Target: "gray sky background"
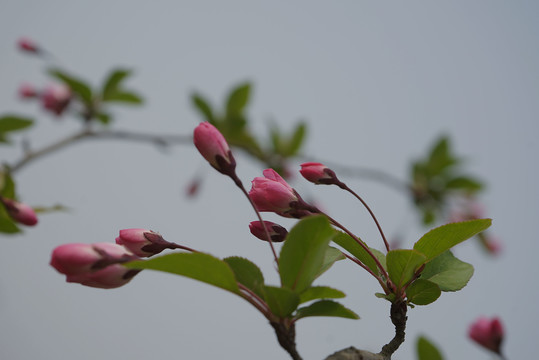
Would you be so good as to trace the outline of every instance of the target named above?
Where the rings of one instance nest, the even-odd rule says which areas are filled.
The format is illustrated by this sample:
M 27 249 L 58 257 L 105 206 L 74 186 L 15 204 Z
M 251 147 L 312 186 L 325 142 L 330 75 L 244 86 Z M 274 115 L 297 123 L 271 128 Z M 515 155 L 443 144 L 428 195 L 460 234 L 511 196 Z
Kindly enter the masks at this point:
M 504 251 L 498 259 L 487 258 L 473 241 L 457 247 L 456 255 L 477 269 L 467 288 L 457 294 L 445 293 L 435 304 L 410 310 L 406 344 L 397 352 L 396 359 L 415 359 L 415 338 L 424 333 L 441 347 L 447 359 L 489 359 L 490 355 L 466 339 L 467 325 L 479 315 L 500 315 L 508 333 L 504 347 L 509 359 L 531 358 L 536 352 L 535 331 L 538 312 L 537 261 L 538 178 L 539 52 L 538 1 L 270 1 L 29 1 L 1 0 L 0 5 L 0 110 L 38 116 L 37 125 L 29 136 L 35 148 L 76 130 L 79 124 L 71 119 L 58 120 L 15 98 L 21 82 L 47 83 L 42 62 L 17 52 L 13 43 L 21 36 L 31 37 L 56 54 L 67 68 L 98 85 L 111 66 L 126 66 L 137 71 L 128 84 L 146 96 L 147 105 L 140 109 L 118 109 L 115 128 L 144 132 L 189 134 L 200 119 L 189 103 L 190 92 L 198 89 L 220 106 L 229 87 L 243 80 L 254 81 L 254 96 L 249 112 L 257 132 L 262 135 L 270 119 L 289 130 L 298 119 L 307 119 L 310 129 L 304 154 L 345 164 L 381 168 L 405 180 L 410 161 L 422 155 L 439 134 L 450 134 L 456 152 L 468 158 L 468 169 L 489 184 L 483 200 L 494 223 L 490 231 L 503 241 Z M 161 232 L 167 239 L 210 252 L 216 256 L 243 255 L 261 266 L 269 283 L 278 283 L 267 245 L 251 237 L 246 226 L 255 217 L 231 181 L 212 171 L 191 146 L 177 146 L 164 153 L 148 145 L 108 141 L 88 141 L 34 163 L 16 175 L 22 200 L 32 205 L 65 204 L 74 211 L 41 216 L 39 225 L 20 236 L 3 237 L 0 255 L 0 358 L 8 360 L 48 359 L 288 359 L 264 318 L 245 302 L 225 292 L 191 280 L 162 273 L 143 272 L 125 287 L 108 291 L 69 284 L 48 265 L 51 250 L 62 243 L 114 241 L 120 228 L 145 227 Z M 317 281 L 346 291 L 345 304 L 361 315 L 361 321 L 315 318 L 298 322 L 298 349 L 305 359 L 319 359 L 351 345 L 376 351 L 393 336 L 386 302 L 374 297 L 378 284 L 353 265 L 342 262 Z M 362 179 L 345 179 L 371 204 L 388 234 L 404 233 L 409 246 L 423 233 L 405 195 Z M 358 202 L 333 188 L 312 186 L 298 177 L 293 184 L 301 194 L 314 197 L 372 246 L 382 248 L 374 226 Z M 200 195 L 194 202 L 183 197 L 183 188 L 198 170 L 207 177 Z M 261 173 L 259 165 L 238 154 L 238 172 L 246 184 Z M 1 160 L 15 161 L 21 152 L 2 145 Z

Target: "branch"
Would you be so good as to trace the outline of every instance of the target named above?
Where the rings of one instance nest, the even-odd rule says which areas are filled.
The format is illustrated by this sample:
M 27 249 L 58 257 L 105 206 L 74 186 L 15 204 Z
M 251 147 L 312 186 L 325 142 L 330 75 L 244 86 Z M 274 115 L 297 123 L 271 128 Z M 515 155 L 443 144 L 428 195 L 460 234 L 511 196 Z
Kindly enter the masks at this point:
M 164 146 L 178 144 L 185 144 L 191 142 L 191 136 L 185 135 L 163 135 L 131 132 L 125 131 L 111 131 L 109 130 L 97 131 L 87 128 L 44 147 L 38 150 L 32 151 L 27 151 L 23 157 L 10 166 L 11 172 L 14 173 L 21 169 L 31 162 L 39 158 L 57 151 L 86 138 L 101 139 L 116 139 L 152 143 L 156 145 Z

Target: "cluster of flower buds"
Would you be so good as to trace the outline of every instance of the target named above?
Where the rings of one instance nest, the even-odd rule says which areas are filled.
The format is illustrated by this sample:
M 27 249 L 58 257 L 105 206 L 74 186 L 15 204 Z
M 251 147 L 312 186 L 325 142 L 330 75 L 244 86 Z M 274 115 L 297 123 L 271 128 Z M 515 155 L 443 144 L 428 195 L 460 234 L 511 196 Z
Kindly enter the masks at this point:
M 159 234 L 149 230 L 136 228 L 120 230 L 119 235 L 116 239 L 116 244 L 108 243 L 84 244 L 75 243 L 62 245 L 53 250 L 50 264 L 59 272 L 66 275 L 66 281 L 99 288 L 115 288 L 124 285 L 130 281 L 133 276 L 137 274 L 140 270 L 129 270 L 120 264 L 144 257 L 149 257 L 159 253 L 168 248 L 178 248 L 175 244 L 167 242 Z
M 39 99 L 44 110 L 52 113 L 57 116 L 61 116 L 65 112 L 71 101 L 73 96 L 70 88 L 63 84 L 51 84 L 47 86 L 41 91 L 40 91 L 30 84 L 24 84 L 20 86 L 18 93 L 22 99 L 28 99 L 39 98 Z
M 72 243 L 59 246 L 53 250 L 50 264 L 60 273 L 66 275 L 66 282 L 79 283 L 86 286 L 109 289 L 122 286 L 129 282 L 139 271 L 127 269 L 120 264 L 135 259 L 139 259 L 123 246 L 110 243 L 100 243 L 90 244 Z
M 501 346 L 504 335 L 504 330 L 500 320 L 496 317 L 490 319 L 486 317 L 479 317 L 470 327 L 468 333 L 469 337 L 478 344 L 491 351 L 498 354 L 501 354 Z
M 29 226 L 33 226 L 37 224 L 38 220 L 35 212 L 33 208 L 23 203 L 18 202 L 12 199 L 0 197 L 0 203 L 2 203 L 10 217 L 16 222 L 25 225 Z

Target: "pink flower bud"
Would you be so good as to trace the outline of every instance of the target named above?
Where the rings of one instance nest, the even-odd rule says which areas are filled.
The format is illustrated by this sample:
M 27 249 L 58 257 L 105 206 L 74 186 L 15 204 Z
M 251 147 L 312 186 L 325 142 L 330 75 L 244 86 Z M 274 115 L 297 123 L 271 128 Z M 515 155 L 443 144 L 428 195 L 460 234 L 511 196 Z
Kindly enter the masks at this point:
M 33 226 L 37 224 L 38 219 L 33 208 L 23 203 L 20 203 L 13 200 L 12 199 L 0 198 L 0 202 L 4 204 L 7 212 L 13 220 L 19 223 L 29 226 Z
M 18 40 L 17 44 L 20 50 L 27 52 L 37 53 L 40 51 L 39 48 L 36 43 L 32 40 L 28 38 L 23 37 Z
M 126 248 L 120 245 L 109 243 L 84 244 L 80 243 L 71 243 L 58 246 L 53 250 L 50 264 L 59 272 L 66 275 L 78 275 L 93 272 L 99 269 L 101 264 L 106 264 L 105 262 L 113 263 L 114 260 L 118 260 L 127 259 L 133 256 Z
M 485 317 L 479 317 L 470 327 L 468 333 L 469 337 L 477 343 L 482 346 L 496 353 L 500 354 L 500 347 L 503 339 L 504 333 L 503 326 L 498 318 L 489 319 Z
M 59 116 L 63 113 L 69 104 L 72 96 L 71 90 L 66 86 L 62 84 L 54 84 L 50 85 L 44 89 L 41 95 L 41 101 L 43 108 Z
M 262 172 L 265 177 L 257 177 L 252 180 L 252 187 L 249 193 L 250 197 L 258 211 L 274 212 L 282 216 L 289 217 L 300 218 L 311 214 L 318 210 L 304 202 L 297 192 L 291 187 L 287 183 L 277 172 L 272 169 L 267 169 Z
M 107 289 L 120 287 L 128 283 L 140 270 L 127 269 L 121 265 L 117 264 L 108 266 L 105 268 L 94 272 L 75 275 L 66 275 L 66 281 L 72 283 L 79 283 L 86 286 Z
M 38 96 L 38 92 L 34 86 L 30 84 L 22 84 L 19 88 L 18 93 L 21 98 L 25 99 L 34 98 Z
M 134 228 L 135 229 L 128 229 L 120 230 L 119 235 L 116 239 L 116 243 L 123 246 L 136 255 L 140 257 L 149 257 L 159 253 L 170 247 L 171 244 L 163 239 L 160 235 L 150 230 Z
M 312 162 L 301 164 L 301 168 L 300 172 L 305 179 L 316 184 L 334 184 L 338 181 L 335 173 L 324 165 L 320 163 Z
M 202 122 L 194 129 L 194 144 L 203 157 L 210 163 L 210 165 L 223 174 L 230 176 L 235 173 L 236 162 L 224 137 L 217 128 L 208 122 Z
M 288 233 L 288 231 L 283 227 L 275 223 L 269 221 L 265 221 L 262 223 L 259 221 L 252 221 L 249 225 L 250 232 L 256 237 L 264 241 L 268 241 L 264 228 L 265 226 L 272 241 L 273 242 L 280 242 L 284 241 Z

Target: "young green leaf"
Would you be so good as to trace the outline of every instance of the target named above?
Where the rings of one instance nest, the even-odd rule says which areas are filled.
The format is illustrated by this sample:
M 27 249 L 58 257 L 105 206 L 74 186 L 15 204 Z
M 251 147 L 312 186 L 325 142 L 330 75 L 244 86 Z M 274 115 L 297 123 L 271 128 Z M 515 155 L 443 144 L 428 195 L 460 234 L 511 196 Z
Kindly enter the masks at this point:
M 263 297 L 264 278 L 262 273 L 260 269 L 253 263 L 245 258 L 237 257 L 228 257 L 223 259 L 230 267 L 234 273 L 237 281 L 258 295 Z
M 476 192 L 482 189 L 483 185 L 480 181 L 470 177 L 460 176 L 454 178 L 450 180 L 446 183 L 446 188 L 449 189 L 464 190 L 470 192 Z
M 123 91 L 120 91 L 114 92 L 108 95 L 106 99 L 102 99 L 105 101 L 110 102 L 118 102 L 136 105 L 141 104 L 142 104 L 143 100 L 142 99 L 139 95 L 132 92 L 130 92 L 122 90 Z
M 427 305 L 433 302 L 438 299 L 441 294 L 441 290 L 435 283 L 425 280 L 417 279 L 406 289 L 406 293 L 408 302 L 418 305 Z
M 300 295 L 300 303 L 304 303 L 312 300 L 319 299 L 342 298 L 346 295 L 341 291 L 330 287 L 322 286 L 316 286 L 314 287 L 310 287 L 303 291 Z
M 239 85 L 232 89 L 228 97 L 226 105 L 226 117 L 236 117 L 240 115 L 243 111 L 249 100 L 250 96 L 251 87 L 250 83 L 246 82 Z
M 325 254 L 323 262 L 318 274 L 316 275 L 316 279 L 317 278 L 329 269 L 336 261 L 343 260 L 346 258 L 343 253 L 339 250 L 335 248 L 331 247 L 328 247 Z
M 403 249 L 393 250 L 388 252 L 386 259 L 389 277 L 397 287 L 397 289 L 401 289 L 406 284 L 413 279 L 416 271 L 426 260 L 426 256 L 415 250 Z
M 299 303 L 299 296 L 291 290 L 286 288 L 277 287 L 271 286 L 264 286 L 264 298 L 270 309 L 273 314 L 279 317 L 289 317 L 296 310 Z
M 420 336 L 417 341 L 416 346 L 418 360 L 443 360 L 443 356 L 436 346 L 426 338 L 424 336 Z
M 227 263 L 208 254 L 200 253 L 172 253 L 147 260 L 135 261 L 124 264 L 125 267 L 133 269 L 147 269 L 171 273 L 184 276 L 210 284 L 239 295 L 239 289 L 233 272 Z
M 16 186 L 14 181 L 11 175 L 8 171 L 4 172 L 0 172 L 0 196 L 10 199 L 17 200 L 16 191 Z
M 322 269 L 329 242 L 334 234 L 333 228 L 331 227 L 327 218 L 323 216 L 311 216 L 301 220 L 291 229 L 281 250 L 279 261 L 279 271 L 283 286 L 300 293 L 310 286 Z
M 0 118 L 0 133 L 4 133 L 8 132 L 21 130 L 29 127 L 33 125 L 34 121 L 30 118 L 22 117 L 14 115 L 5 115 Z
M 108 100 L 108 96 L 118 91 L 120 87 L 121 82 L 132 74 L 131 70 L 125 69 L 115 69 L 110 72 L 103 85 L 102 90 L 102 97 L 104 101 Z
M 49 72 L 50 75 L 60 80 L 71 89 L 72 92 L 76 94 L 87 104 L 91 104 L 92 100 L 92 91 L 89 85 L 83 81 L 72 76 L 58 69 L 50 69 Z
M 335 236 L 331 240 L 340 246 L 363 263 L 372 271 L 376 274 L 379 274 L 379 270 L 374 259 L 370 256 L 364 248 L 360 245 L 349 235 L 341 231 L 337 231 Z
M 201 95 L 197 93 L 192 93 L 191 98 L 192 102 L 196 109 L 203 115 L 204 119 L 205 120 L 215 125 L 215 120 L 212 109 L 208 101 Z
M 293 156 L 297 154 L 303 143 L 306 133 L 307 128 L 306 123 L 302 122 L 297 125 L 288 143 L 287 150 L 283 155 L 288 156 Z
M 447 224 L 434 229 L 424 235 L 415 243 L 413 248 L 427 256 L 427 261 L 429 261 L 440 255 L 447 250 L 460 243 L 485 230 L 491 225 L 492 221 L 491 219 L 479 219 L 467 221 Z
M 448 250 L 428 263 L 426 265 L 421 274 L 421 279 L 428 280 L 438 285 L 442 291 L 457 291 L 465 287 L 474 272 L 473 266 L 454 257 L 452 253 Z
M 297 319 L 308 317 L 318 316 L 337 317 L 352 319 L 359 319 L 359 316 L 355 313 L 341 304 L 330 300 L 320 300 L 306 307 L 300 308 L 298 310 L 295 317 Z
M 0 233 L 14 234 L 15 233 L 21 232 L 21 229 L 18 227 L 14 221 L 7 217 L 3 217 L 0 213 Z M 4 205 L 0 205 L 1 208 Z

